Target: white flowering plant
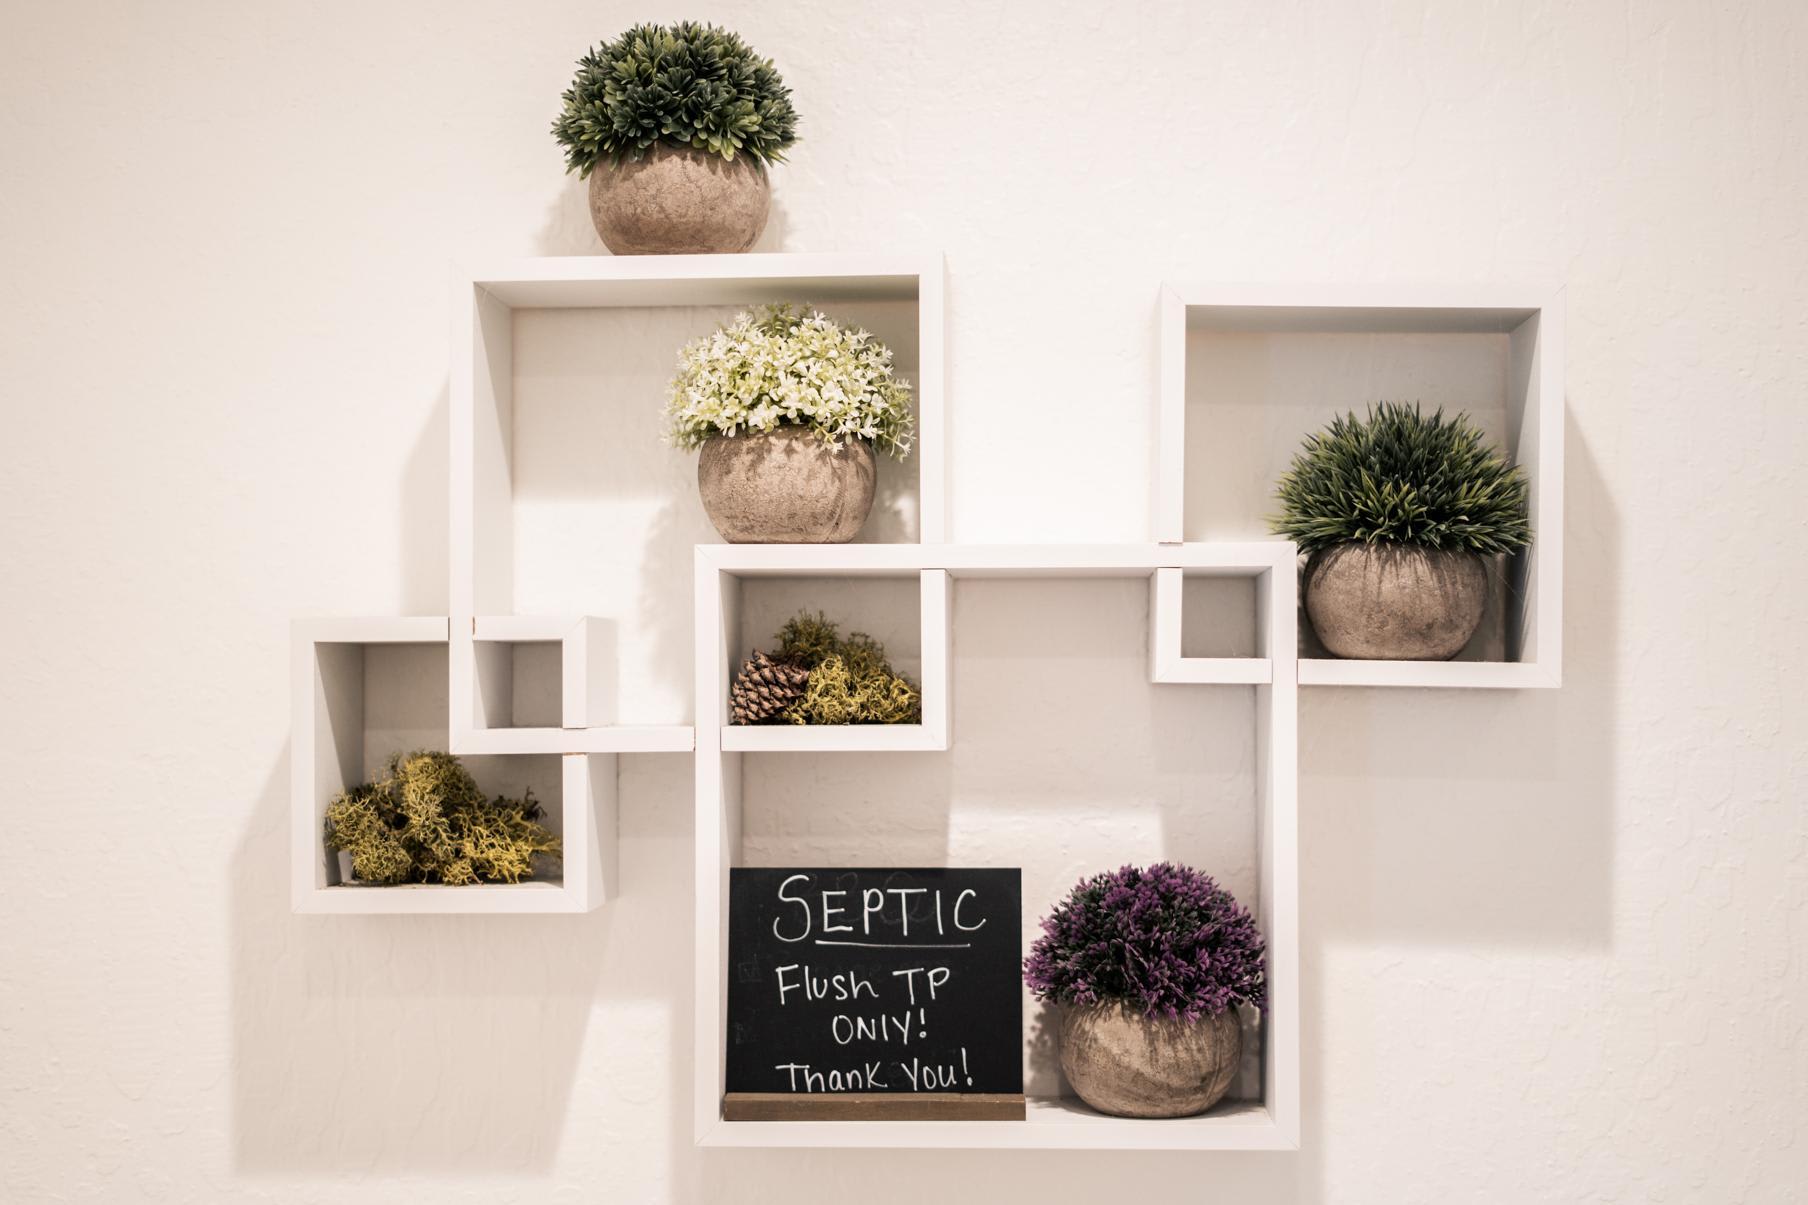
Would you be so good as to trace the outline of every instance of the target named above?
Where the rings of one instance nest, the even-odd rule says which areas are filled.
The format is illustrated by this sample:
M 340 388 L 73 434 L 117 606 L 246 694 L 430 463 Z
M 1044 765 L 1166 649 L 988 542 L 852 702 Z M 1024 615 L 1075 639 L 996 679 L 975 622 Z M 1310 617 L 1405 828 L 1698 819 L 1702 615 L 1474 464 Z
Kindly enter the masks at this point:
M 837 449 L 847 440 L 867 441 L 901 460 L 909 452 L 913 435 L 909 385 L 893 375 L 891 351 L 866 331 L 850 329 L 813 310 L 802 312 L 790 306 L 769 306 L 739 314 L 731 323 L 683 348 L 668 402 L 669 440 L 677 446 L 693 450 L 713 437 L 769 432 L 783 425 L 805 426 Z

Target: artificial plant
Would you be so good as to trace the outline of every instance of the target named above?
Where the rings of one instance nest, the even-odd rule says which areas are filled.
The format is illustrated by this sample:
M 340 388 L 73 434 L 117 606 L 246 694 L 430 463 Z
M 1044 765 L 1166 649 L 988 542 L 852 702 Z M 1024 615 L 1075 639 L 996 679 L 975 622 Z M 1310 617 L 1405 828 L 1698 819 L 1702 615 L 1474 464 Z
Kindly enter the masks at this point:
M 1523 472 L 1497 453 L 1466 414 L 1446 417 L 1442 409 L 1426 415 L 1417 404 L 1381 402 L 1361 418 L 1353 412 L 1336 418 L 1325 431 L 1309 436 L 1276 487 L 1282 511 L 1272 522 L 1273 530 L 1294 540 L 1305 553 L 1348 542 L 1402 544 L 1483 554 L 1511 552 L 1529 544 L 1528 484 Z
M 1196 1021 L 1242 1004 L 1266 1007 L 1265 942 L 1250 913 L 1206 873 L 1164 861 L 1145 868 L 1129 866 L 1083 879 L 1042 923 L 1042 932 L 1025 961 L 1025 981 L 1038 998 L 1075 1006 L 1120 1001 L 1147 1017 Z
M 693 148 L 730 160 L 743 153 L 762 163 L 778 162 L 796 139 L 797 117 L 786 86 L 771 61 L 756 54 L 738 35 L 712 25 L 683 21 L 671 26 L 640 24 L 589 51 L 578 61 L 575 79 L 562 95 L 563 109 L 551 129 L 566 150 L 568 169 L 587 177 L 598 163 L 640 159 L 656 144 Z
M 819 312 L 775 304 L 739 314 L 731 323 L 687 345 L 680 354 L 679 370 L 670 387 L 667 414 L 670 442 L 682 448 L 697 448 L 713 437 L 768 432 L 782 425 L 804 426 L 835 448 L 849 440 L 863 440 L 901 459 L 910 451 L 912 432 L 909 386 L 893 374 L 891 350 L 866 331 L 846 328 Z
M 517 882 L 533 873 L 535 856 L 560 857 L 560 840 L 539 822 L 544 814 L 528 789 L 520 799 L 487 798 L 458 759 L 444 752 L 420 751 L 392 756 L 377 781 L 342 792 L 329 803 L 324 817 L 327 848 L 350 853 L 355 878 L 372 884 L 433 883 L 456 885 L 489 882 Z

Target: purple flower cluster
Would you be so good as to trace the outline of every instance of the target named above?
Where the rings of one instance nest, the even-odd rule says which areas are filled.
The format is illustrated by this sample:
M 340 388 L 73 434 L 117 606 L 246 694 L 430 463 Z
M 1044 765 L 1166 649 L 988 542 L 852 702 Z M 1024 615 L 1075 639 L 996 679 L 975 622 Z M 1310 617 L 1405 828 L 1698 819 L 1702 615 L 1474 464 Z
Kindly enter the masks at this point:
M 1208 875 L 1190 868 L 1164 862 L 1142 869 L 1130 866 L 1082 880 L 1042 923 L 1043 932 L 1025 962 L 1025 981 L 1039 999 L 1077 1005 L 1120 999 L 1149 1017 L 1195 1021 L 1246 1002 L 1262 1009 L 1266 1006 L 1265 942 L 1250 913 Z

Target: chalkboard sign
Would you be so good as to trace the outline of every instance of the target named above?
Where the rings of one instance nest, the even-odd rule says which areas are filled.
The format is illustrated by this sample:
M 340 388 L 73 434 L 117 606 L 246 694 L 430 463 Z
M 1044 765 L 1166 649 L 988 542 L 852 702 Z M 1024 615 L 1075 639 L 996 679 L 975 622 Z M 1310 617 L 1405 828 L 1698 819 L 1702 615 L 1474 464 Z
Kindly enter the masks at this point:
M 734 869 L 730 873 L 728 1016 L 725 1116 L 728 1120 L 887 1118 L 1018 1119 L 1022 1116 L 1021 883 L 1018 869 Z

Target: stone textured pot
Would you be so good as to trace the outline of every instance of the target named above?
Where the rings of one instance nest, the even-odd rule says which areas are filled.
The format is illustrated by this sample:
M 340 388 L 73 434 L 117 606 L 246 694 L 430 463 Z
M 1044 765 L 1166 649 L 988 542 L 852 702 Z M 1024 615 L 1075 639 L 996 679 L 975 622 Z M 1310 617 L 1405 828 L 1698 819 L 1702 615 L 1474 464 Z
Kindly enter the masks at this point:
M 765 166 L 746 153 L 729 160 L 691 148 L 657 144 L 640 159 L 615 165 L 599 162 L 589 176 L 589 208 L 598 234 L 611 251 L 619 255 L 744 252 L 756 241 L 767 223 L 771 190 Z
M 1143 1118 L 1180 1117 L 1201 1113 L 1219 1101 L 1230 1087 L 1241 1058 L 1241 1031 L 1234 1009 L 1196 1022 L 1149 1018 L 1117 1001 L 1092 1005 L 1063 1007 L 1060 1025 L 1061 1065 L 1075 1092 L 1092 1108 L 1112 1115 Z
M 703 504 L 716 530 L 730 543 L 846 543 L 857 534 L 870 511 L 874 496 L 876 468 L 872 447 L 860 441 L 847 441 L 837 450 L 805 427 L 786 425 L 767 433 L 711 438 L 700 451 L 697 480 Z
M 1435 550 L 1406 545 L 1346 543 L 1317 551 L 1308 558 L 1304 583 L 1306 613 L 1319 639 L 1329 653 L 1341 658 L 1401 660 L 1448 660 L 1462 650 L 1479 626 L 1487 599 L 1487 572 L 1482 556 L 1468 552 Z

